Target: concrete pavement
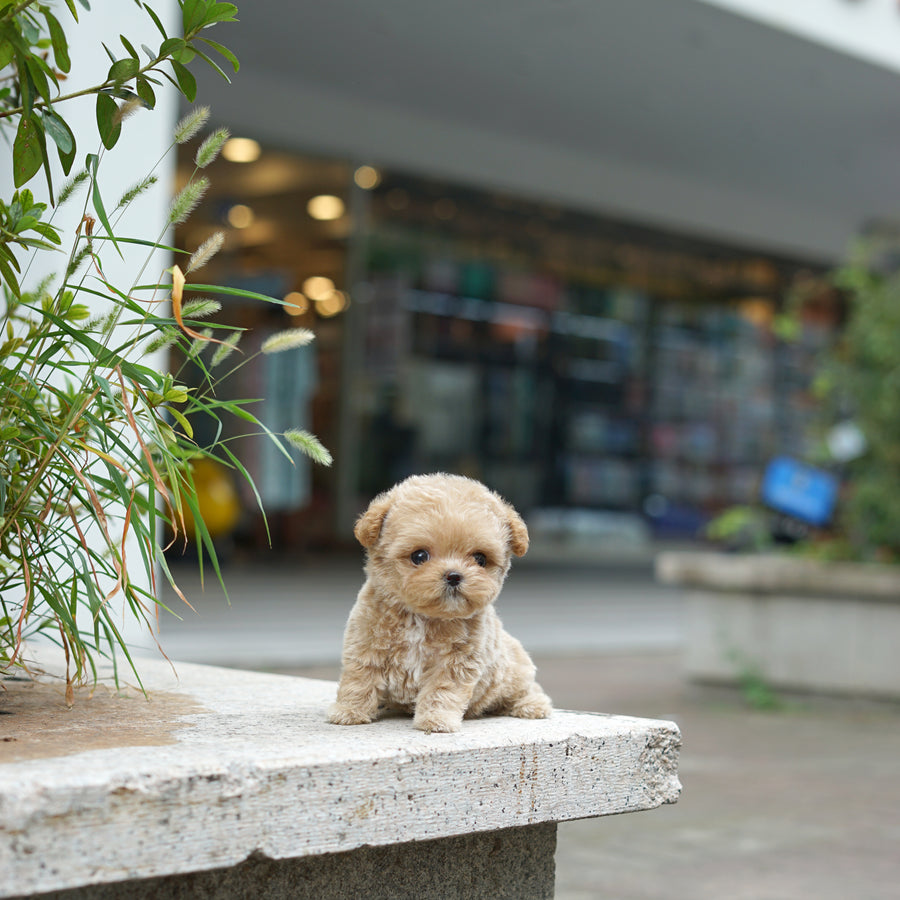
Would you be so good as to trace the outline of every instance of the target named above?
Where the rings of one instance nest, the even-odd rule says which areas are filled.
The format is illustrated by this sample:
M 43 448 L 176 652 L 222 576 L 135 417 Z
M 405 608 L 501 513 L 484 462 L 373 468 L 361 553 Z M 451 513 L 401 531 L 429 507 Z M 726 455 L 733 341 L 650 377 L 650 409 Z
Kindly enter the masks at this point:
M 202 587 L 196 567 L 185 563 L 172 566 L 173 575 L 195 610 L 188 609 L 166 584 L 163 594 L 165 604 L 182 618 L 162 612 L 159 632 L 166 652 L 174 660 L 255 668 L 283 667 L 339 661 L 344 625 L 363 580 L 362 553 L 295 565 L 229 565 L 223 571 L 231 606 L 210 570 Z M 650 562 L 609 563 L 599 566 L 542 564 L 516 560 L 496 606 L 505 625 L 533 653 L 580 653 L 630 649 L 674 649 L 681 640 L 681 592 L 675 588 L 654 583 Z

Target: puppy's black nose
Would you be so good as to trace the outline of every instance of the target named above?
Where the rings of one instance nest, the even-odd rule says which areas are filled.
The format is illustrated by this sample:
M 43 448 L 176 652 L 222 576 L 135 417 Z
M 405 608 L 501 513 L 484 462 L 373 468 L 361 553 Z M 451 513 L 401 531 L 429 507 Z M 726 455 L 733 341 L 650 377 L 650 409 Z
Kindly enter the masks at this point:
M 451 587 L 456 587 L 463 581 L 463 576 L 461 573 L 454 571 L 450 571 L 445 574 L 444 579 Z

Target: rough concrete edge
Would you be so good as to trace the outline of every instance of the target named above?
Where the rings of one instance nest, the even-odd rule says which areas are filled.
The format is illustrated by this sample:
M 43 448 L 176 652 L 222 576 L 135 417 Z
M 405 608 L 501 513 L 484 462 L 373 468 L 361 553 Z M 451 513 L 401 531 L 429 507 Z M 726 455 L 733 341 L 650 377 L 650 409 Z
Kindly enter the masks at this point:
M 511 773 L 506 789 L 494 801 L 518 807 L 503 825 L 488 816 L 481 825 L 470 811 L 456 827 L 444 828 L 416 840 L 450 837 L 467 833 L 650 809 L 677 801 L 681 788 L 677 775 L 678 752 L 682 739 L 675 723 L 635 719 L 644 727 L 621 735 L 612 749 L 607 738 L 572 732 L 567 740 L 540 741 L 481 750 L 508 756 L 499 772 Z M 155 816 L 173 812 L 163 802 L 166 792 L 182 790 L 190 794 L 189 807 L 211 811 L 225 825 L 245 799 L 250 831 L 272 813 L 268 804 L 271 785 L 258 770 L 245 773 L 265 802 L 252 814 L 252 798 L 237 790 L 234 770 L 226 780 L 211 778 L 203 772 L 179 785 L 164 779 L 156 786 L 144 779 L 138 784 L 110 786 L 109 793 L 93 796 L 93 804 L 82 803 L 90 798 L 69 796 L 64 808 L 48 809 L 32 823 L 45 836 L 33 835 L 32 845 L 16 854 L 10 844 L 0 856 L 15 885 L 0 886 L 0 897 L 21 893 L 23 887 L 22 860 L 15 866 L 15 855 L 40 859 L 58 845 L 59 829 L 106 828 L 106 841 L 114 841 L 126 822 L 137 823 L 141 814 Z M 140 865 L 134 858 L 91 862 L 83 872 L 53 873 L 31 879 L 27 886 L 31 892 L 63 889 L 86 884 L 210 869 L 239 864 L 255 855 L 273 859 L 294 858 L 402 842 L 403 832 L 361 830 L 348 841 L 338 832 L 309 847 L 299 846 L 295 835 L 279 853 L 277 840 L 263 840 L 256 831 L 249 835 L 245 827 L 243 836 L 236 834 L 228 852 L 210 853 L 198 864 L 193 850 L 183 859 L 170 858 L 167 872 Z M 540 754 L 554 751 L 557 759 L 575 758 L 585 769 L 576 773 L 574 783 L 564 786 L 564 801 L 553 796 L 554 777 L 544 778 L 550 808 L 535 807 Z M 622 784 L 592 784 L 582 773 L 592 774 L 591 763 L 616 751 L 623 757 L 609 759 Z M 380 778 L 387 782 L 402 759 L 389 760 Z M 10 841 L 25 838 L 30 829 L 13 831 L 4 828 Z M 288 776 L 272 771 L 272 776 L 282 781 L 285 789 L 297 788 Z M 440 767 L 442 756 L 466 755 L 468 751 L 433 754 L 432 761 Z M 606 795 L 605 806 L 591 796 L 602 789 Z M 117 816 L 109 806 L 110 797 L 122 808 Z M 156 788 L 161 791 L 159 809 L 153 804 Z M 554 802 L 573 803 L 568 809 L 552 806 Z M 197 821 L 200 831 L 215 822 Z M 150 845 L 154 844 L 153 835 L 143 835 Z M 138 806 L 129 810 L 129 797 Z M 104 837 L 98 834 L 99 846 L 104 846 Z M 239 797 L 241 803 L 226 803 Z

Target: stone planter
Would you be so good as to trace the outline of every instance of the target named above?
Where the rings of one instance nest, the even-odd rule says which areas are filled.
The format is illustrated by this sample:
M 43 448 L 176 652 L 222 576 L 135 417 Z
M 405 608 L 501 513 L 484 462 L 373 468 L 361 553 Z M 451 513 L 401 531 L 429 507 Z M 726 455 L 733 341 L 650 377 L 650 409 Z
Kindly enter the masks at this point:
M 657 557 L 656 572 L 661 581 L 686 587 L 685 665 L 689 678 L 703 682 L 736 683 L 749 674 L 760 677 L 773 687 L 811 691 L 900 699 L 900 567 L 825 562 L 772 555 L 733 555 L 709 552 L 670 552 Z

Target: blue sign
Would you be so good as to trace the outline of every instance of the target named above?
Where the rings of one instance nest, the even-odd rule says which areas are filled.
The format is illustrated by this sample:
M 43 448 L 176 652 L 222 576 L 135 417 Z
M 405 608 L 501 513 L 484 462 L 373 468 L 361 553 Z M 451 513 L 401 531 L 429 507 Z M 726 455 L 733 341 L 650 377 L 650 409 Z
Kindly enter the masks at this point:
M 765 471 L 761 489 L 762 500 L 767 506 L 812 525 L 819 526 L 827 524 L 833 513 L 838 491 L 838 479 L 830 473 L 787 457 L 777 457 L 770 462 Z

